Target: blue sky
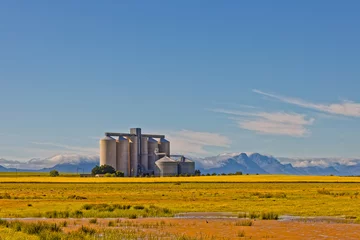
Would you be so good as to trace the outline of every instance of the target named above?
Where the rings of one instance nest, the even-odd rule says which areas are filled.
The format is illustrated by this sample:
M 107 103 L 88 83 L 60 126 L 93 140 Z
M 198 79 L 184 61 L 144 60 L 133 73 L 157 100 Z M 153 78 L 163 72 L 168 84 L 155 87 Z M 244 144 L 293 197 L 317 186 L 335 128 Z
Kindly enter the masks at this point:
M 258 152 L 277 156 L 300 157 L 360 157 L 359 139 L 360 125 L 360 70 L 359 65 L 360 43 L 360 3 L 356 1 L 278 1 L 101 1 L 62 1 L 50 3 L 46 1 L 1 1 L 0 9 L 0 157 L 19 160 L 65 153 L 97 154 L 98 140 L 105 131 L 126 131 L 131 127 L 142 127 L 144 132 L 166 134 L 172 142 L 174 152 L 203 156 L 229 152 Z

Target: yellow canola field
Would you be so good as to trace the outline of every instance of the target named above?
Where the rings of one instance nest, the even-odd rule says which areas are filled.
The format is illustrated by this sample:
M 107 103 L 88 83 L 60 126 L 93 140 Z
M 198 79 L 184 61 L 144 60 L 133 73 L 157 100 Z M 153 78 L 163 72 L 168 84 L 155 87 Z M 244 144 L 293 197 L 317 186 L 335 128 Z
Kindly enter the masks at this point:
M 315 183 L 319 182 L 330 183 L 360 183 L 360 177 L 323 176 L 304 176 L 282 175 L 247 175 L 225 176 L 208 176 L 186 177 L 127 177 L 123 178 L 107 177 L 65 177 L 67 176 L 60 177 L 38 176 L 23 176 L 19 175 L 19 177 L 13 176 L 0 177 L 0 183 L 15 182 L 42 183 L 160 183 L 183 182 L 200 182 L 233 183 L 264 183 L 268 182 L 293 183 L 301 182 L 306 183 Z

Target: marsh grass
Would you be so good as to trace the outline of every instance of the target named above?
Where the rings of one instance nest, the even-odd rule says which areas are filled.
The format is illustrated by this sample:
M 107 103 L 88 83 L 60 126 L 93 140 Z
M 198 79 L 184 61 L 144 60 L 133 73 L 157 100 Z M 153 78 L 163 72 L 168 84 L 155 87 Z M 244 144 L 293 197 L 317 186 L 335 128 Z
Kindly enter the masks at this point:
M 265 193 L 259 192 L 255 192 L 251 194 L 254 196 L 257 196 L 259 198 L 285 198 L 288 196 L 283 192 L 278 192 L 274 193 L 266 192 Z
M 249 218 L 252 219 L 256 219 L 260 218 L 261 214 L 256 212 L 253 212 L 249 213 Z
M 277 213 L 271 212 L 262 212 L 261 215 L 261 219 L 264 220 L 278 220 L 279 215 Z
M 245 231 L 243 230 L 239 230 L 237 233 L 237 237 L 245 237 Z
M 239 220 L 235 222 L 235 226 L 251 226 L 253 225 L 253 221 L 248 219 L 243 219 L 245 220 Z
M 66 221 L 62 221 L 59 223 L 60 227 L 67 227 L 68 226 L 68 222 Z
M 167 224 L 162 221 L 151 223 L 139 223 L 128 221 L 112 221 L 126 228 L 99 228 L 97 229 L 86 226 L 82 226 L 71 230 L 65 231 L 61 229 L 60 224 L 52 223 L 41 221 L 33 223 L 16 221 L 8 221 L 0 219 L 0 229 L 5 228 L 12 231 L 12 236 L 22 236 L 15 239 L 35 239 L 30 236 L 34 236 L 38 239 L 43 240 L 68 240 L 83 239 L 81 240 L 100 239 L 110 240 L 125 239 L 133 240 L 142 239 L 154 240 L 158 239 L 181 240 L 215 240 L 216 238 L 204 235 L 192 237 L 184 234 L 180 234 L 158 231 L 154 232 L 152 231 L 146 232 L 142 230 L 145 228 L 158 228 Z M 14 233 L 20 233 L 23 235 L 16 234 Z
M 95 218 L 91 219 L 89 221 L 90 224 L 96 224 L 97 223 L 97 219 Z
M 0 178 L 0 194 L 2 198 L 0 202 L 1 207 L 0 216 L 9 218 L 20 217 L 78 218 L 127 218 L 134 215 L 138 217 L 171 217 L 178 213 L 187 212 L 247 212 L 246 216 L 239 213 L 239 218 L 260 218 L 256 216 L 252 217 L 252 213 L 260 214 L 270 210 L 280 214 L 285 214 L 301 216 L 335 216 L 346 215 L 360 218 L 360 212 L 356 210 L 360 207 L 359 190 L 354 183 L 336 183 L 335 181 L 360 181 L 360 177 L 317 177 L 242 175 L 244 176 L 226 176 L 179 178 L 112 178 L 102 179 L 34 177 L 8 178 Z M 74 195 L 88 198 L 84 200 L 68 197 Z M 27 207 L 28 203 L 32 203 L 35 207 Z M 314 184 L 304 181 L 319 181 Z M 136 209 L 135 206 L 143 206 L 143 209 Z M 320 181 L 334 181 L 329 184 Z M 181 185 L 173 185 L 177 182 L 181 182 Z M 107 183 L 111 179 L 116 182 Z M 240 190 L 238 182 L 242 182 Z M 274 181 L 275 183 L 261 181 Z M 38 184 L 30 182 L 43 182 Z M 37 201 L 27 200 L 33 198 Z M 283 181 L 292 181 L 287 183 Z

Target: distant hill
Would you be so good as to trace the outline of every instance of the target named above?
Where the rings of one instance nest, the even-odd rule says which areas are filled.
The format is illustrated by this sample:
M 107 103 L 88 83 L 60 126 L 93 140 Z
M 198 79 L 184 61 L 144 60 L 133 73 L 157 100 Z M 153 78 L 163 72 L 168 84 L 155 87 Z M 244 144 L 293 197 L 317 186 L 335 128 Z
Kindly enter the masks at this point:
M 79 172 L 80 173 L 90 173 L 93 167 L 99 164 L 99 157 L 91 155 L 91 156 L 72 154 L 68 155 L 56 155 L 49 158 L 41 159 L 30 159 L 29 161 L 25 162 L 14 161 L 10 160 L 0 159 L 0 164 L 4 163 L 5 166 L 0 165 L 0 172 L 12 172 L 16 171 L 23 172 L 48 172 L 55 169 L 60 172 L 73 173 Z
M 249 173 L 250 174 L 280 174 L 303 175 L 360 175 L 360 162 L 353 160 L 352 165 L 348 165 L 349 161 L 344 163 L 330 162 L 329 160 L 328 166 L 314 166 L 303 164 L 303 166 L 297 162 L 300 167 L 295 167 L 290 163 L 282 164 L 279 160 L 272 156 L 268 156 L 257 153 L 253 153 L 248 155 L 244 153 L 236 154 L 231 153 L 229 154 L 223 154 L 216 156 L 205 158 L 201 160 L 196 160 L 202 165 L 200 168 L 201 172 L 206 174 L 209 173 L 233 173 L 237 171 L 241 171 L 245 174 Z M 203 167 L 206 165 L 215 165 L 215 167 Z M 308 158 L 306 161 L 310 161 Z
M 360 159 L 311 158 L 304 159 L 278 158 L 257 153 L 226 153 L 215 156 L 203 158 L 193 158 L 196 163 L 196 168 L 201 170 L 203 174 L 211 173 L 215 173 L 219 174 L 224 173 L 234 173 L 240 171 L 246 174 L 280 174 L 303 175 L 360 175 Z M 99 156 L 95 155 L 89 156 L 72 154 L 70 155 L 57 155 L 43 159 L 31 159 L 26 162 L 13 161 L 13 160 L 0 159 L 0 172 L 15 172 L 16 170 L 20 172 L 48 172 L 56 168 L 59 172 L 76 173 L 90 173 L 93 167 L 99 164 Z M 292 162 L 290 163 L 282 163 L 284 162 Z

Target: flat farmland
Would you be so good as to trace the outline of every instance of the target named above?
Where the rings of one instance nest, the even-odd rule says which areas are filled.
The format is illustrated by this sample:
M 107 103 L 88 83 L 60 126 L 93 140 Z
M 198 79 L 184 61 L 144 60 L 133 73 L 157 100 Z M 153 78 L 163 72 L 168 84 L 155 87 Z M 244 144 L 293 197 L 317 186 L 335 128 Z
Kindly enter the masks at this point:
M 360 214 L 358 210 L 360 206 L 360 177 L 336 177 L 261 175 L 228 176 L 180 177 L 148 178 L 81 178 L 75 174 L 69 175 L 65 174 L 58 177 L 50 177 L 45 174 L 23 173 L 5 173 L 0 175 L 0 239 L 37 239 L 41 240 L 56 239 L 169 239 L 173 240 L 256 239 L 357 239 L 360 232 Z M 271 220 L 280 218 L 279 222 Z
M 312 216 L 342 216 L 354 219 L 360 217 L 359 209 L 360 205 L 360 177 L 339 177 L 331 176 L 325 177 L 258 175 L 246 175 L 244 176 L 175 177 L 161 178 L 89 178 L 67 177 L 26 176 L 20 177 L 8 176 L 0 177 L 0 218 L 29 217 L 38 217 L 61 218 L 65 217 L 86 218 L 98 217 L 103 218 L 112 218 L 171 217 L 184 212 L 231 212 L 235 214 L 271 212 L 281 215 Z

